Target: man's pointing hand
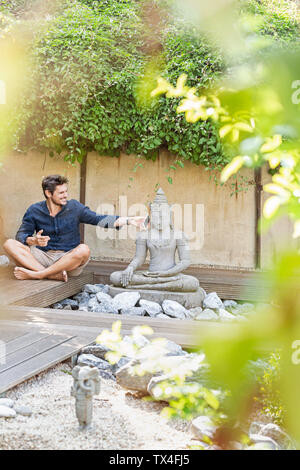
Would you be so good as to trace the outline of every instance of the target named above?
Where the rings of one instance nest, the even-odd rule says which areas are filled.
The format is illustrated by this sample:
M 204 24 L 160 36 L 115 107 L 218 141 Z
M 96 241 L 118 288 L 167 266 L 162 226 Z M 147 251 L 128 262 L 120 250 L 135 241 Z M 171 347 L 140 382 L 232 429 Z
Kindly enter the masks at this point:
M 50 237 L 48 236 L 42 236 L 43 229 L 41 229 L 36 235 L 34 238 L 35 238 L 36 244 L 38 246 L 47 246 L 48 242 L 50 239 Z

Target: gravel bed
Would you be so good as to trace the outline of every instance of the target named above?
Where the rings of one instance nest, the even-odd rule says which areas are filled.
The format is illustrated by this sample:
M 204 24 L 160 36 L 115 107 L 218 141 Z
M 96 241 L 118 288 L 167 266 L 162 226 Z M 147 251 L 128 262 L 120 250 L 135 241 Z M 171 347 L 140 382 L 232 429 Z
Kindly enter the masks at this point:
M 18 414 L 16 418 L 6 419 L 0 417 L 0 450 L 16 449 L 21 450 L 62 450 L 85 449 L 102 450 L 134 449 L 138 450 L 167 449 L 187 449 L 189 445 L 195 445 L 192 434 L 188 430 L 188 423 L 181 421 L 167 421 L 160 416 L 160 412 L 166 404 L 146 401 L 122 388 L 111 380 L 101 379 L 101 390 L 99 396 L 94 397 L 93 430 L 80 432 L 75 414 L 74 398 L 70 396 L 70 391 L 73 380 L 69 363 L 61 363 L 51 370 L 47 371 L 7 392 L 6 397 L 16 400 L 20 405 L 29 406 L 33 413 L 31 417 L 24 417 Z

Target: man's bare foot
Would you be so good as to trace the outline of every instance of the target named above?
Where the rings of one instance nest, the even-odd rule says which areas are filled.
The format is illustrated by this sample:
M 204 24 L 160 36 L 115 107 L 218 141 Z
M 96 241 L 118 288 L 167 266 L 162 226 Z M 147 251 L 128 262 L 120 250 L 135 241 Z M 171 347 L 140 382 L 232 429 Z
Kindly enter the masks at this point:
M 48 279 L 55 280 L 57 280 L 67 282 L 68 280 L 68 276 L 66 271 L 62 271 L 62 272 L 55 275 L 49 276 Z
M 16 278 L 20 280 L 31 279 L 41 279 L 41 273 L 39 272 L 34 271 L 21 267 L 15 267 L 14 270 L 14 274 Z

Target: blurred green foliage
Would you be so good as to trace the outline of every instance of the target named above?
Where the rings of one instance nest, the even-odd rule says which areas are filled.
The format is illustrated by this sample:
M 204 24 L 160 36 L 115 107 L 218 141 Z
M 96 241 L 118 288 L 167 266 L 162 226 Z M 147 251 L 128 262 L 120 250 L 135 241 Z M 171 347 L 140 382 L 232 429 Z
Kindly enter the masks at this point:
M 196 86 L 198 91 L 209 90 L 226 72 L 227 64 L 214 40 L 170 12 L 166 13 L 165 6 L 173 3 L 161 1 L 153 2 L 162 18 L 158 25 L 152 17 L 152 9 L 144 11 L 142 7 L 150 2 L 130 0 L 116 1 L 62 0 L 57 11 L 41 18 L 30 49 L 30 76 L 26 79 L 29 83 L 29 89 L 20 105 L 15 147 L 22 150 L 33 148 L 63 155 L 70 162 L 81 161 L 87 152 L 94 150 L 101 154 L 116 156 L 122 151 L 155 160 L 160 148 L 165 148 L 177 156 L 180 161 L 189 160 L 197 165 L 201 164 L 209 168 L 220 168 L 230 160 L 231 152 L 221 142 L 216 123 L 210 119 L 189 124 L 175 111 L 179 98 L 172 103 L 163 96 L 151 103 L 145 98 L 159 72 L 174 84 L 181 73 L 188 73 L 188 86 Z M 37 8 L 39 0 L 17 0 L 1 5 L 4 10 L 20 16 L 20 12 Z M 290 30 L 291 18 L 282 16 L 283 25 L 278 30 L 285 38 L 283 30 Z M 153 36 L 156 41 L 155 52 L 152 45 Z

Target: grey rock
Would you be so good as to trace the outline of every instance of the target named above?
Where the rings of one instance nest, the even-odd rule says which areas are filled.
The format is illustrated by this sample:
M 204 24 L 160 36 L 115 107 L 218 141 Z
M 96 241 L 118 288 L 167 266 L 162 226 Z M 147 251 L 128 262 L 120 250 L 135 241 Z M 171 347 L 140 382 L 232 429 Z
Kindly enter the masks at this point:
M 86 284 L 83 289 L 83 291 L 91 294 L 95 294 L 99 292 L 105 292 L 106 290 L 105 286 L 102 284 Z
M 127 365 L 131 360 L 130 358 L 126 357 L 122 357 L 117 363 L 113 365 L 112 370 L 115 375 L 119 369 L 125 365 Z
M 28 406 L 22 405 L 16 405 L 14 408 L 17 414 L 24 416 L 29 417 L 32 415 L 32 411 Z
M 135 364 L 137 364 L 132 361 L 120 368 L 116 372 L 116 380 L 119 385 L 127 389 L 132 390 L 139 391 L 148 394 L 147 388 L 150 381 L 153 377 L 160 374 L 155 374 L 147 373 L 142 376 L 134 375 L 130 372 L 130 367 Z
M 176 301 L 188 309 L 202 305 L 202 302 L 206 294 L 204 290 L 200 287 L 194 292 L 186 292 L 160 291 L 152 289 L 138 289 L 142 299 L 152 301 L 161 304 L 165 299 Z M 114 296 L 120 293 L 127 292 L 127 290 L 123 288 L 119 287 L 110 286 L 110 290 L 109 293 Z
M 1 405 L 0 406 L 0 419 L 1 417 L 6 418 L 15 418 L 16 416 L 16 412 L 13 408 Z
M 107 313 L 115 314 L 119 314 L 119 312 L 117 308 L 115 306 L 112 301 L 110 302 L 106 301 L 102 301 L 101 304 L 94 304 L 96 305 L 92 308 L 91 309 L 92 312 Z
M 101 370 L 106 370 L 111 372 L 112 370 L 112 365 L 110 364 L 106 361 L 91 354 L 82 354 L 78 357 L 77 364 L 80 366 L 85 366 L 96 367 Z
M 79 304 L 79 309 L 77 310 L 88 312 L 89 310 L 87 305 L 85 304 Z
M 72 306 L 70 305 L 66 305 L 62 308 L 65 310 L 72 310 Z
M 203 311 L 202 307 L 198 306 L 199 307 L 196 307 L 189 309 L 189 312 L 192 312 L 193 316 L 195 317 Z
M 204 308 L 217 309 L 223 308 L 223 303 L 219 297 L 216 292 L 211 292 L 213 293 L 209 293 L 204 299 L 203 302 L 203 306 Z
M 266 446 L 268 449 L 265 450 L 280 450 L 280 446 L 272 439 L 268 437 L 260 435 L 261 434 L 249 434 L 249 437 L 254 443 L 256 445 L 262 446 L 262 449 L 260 450 L 264 450 L 263 446 L 264 447 Z M 256 449 L 257 451 L 257 446 Z
M 230 310 L 238 305 L 236 301 L 232 300 L 223 300 L 223 304 L 225 309 L 229 309 Z
M 5 255 L 1 255 L 0 258 L 0 267 L 7 267 L 10 263 L 10 262 L 9 258 Z
M 146 310 L 147 314 L 151 317 L 155 317 L 160 313 L 162 313 L 162 309 L 159 303 L 143 299 L 140 299 L 139 303 L 141 307 L 142 307 Z
M 286 449 L 291 449 L 295 448 L 294 444 L 290 436 L 277 425 L 272 423 L 268 423 L 270 424 L 263 425 L 259 431 L 259 435 L 271 438 L 272 439 L 277 443 L 278 443 L 281 448 Z
M 123 339 L 123 341 L 128 343 L 130 344 L 134 344 L 141 348 L 149 344 L 150 343 L 149 339 L 142 335 L 138 335 L 133 339 L 129 336 L 126 335 Z
M 255 313 L 254 305 L 249 303 L 245 303 L 243 304 L 237 304 L 237 306 L 231 309 L 231 313 L 238 315 L 248 314 L 251 313 Z
M 90 299 L 88 303 L 88 307 L 90 311 L 94 311 L 92 310 L 100 305 L 96 297 L 94 297 Z
M 101 378 L 103 378 L 107 380 L 111 380 L 116 381 L 116 379 L 114 375 L 112 373 L 105 370 L 99 370 L 99 374 Z
M 224 309 L 220 308 L 219 310 L 218 308 L 218 313 L 220 320 L 225 322 L 227 321 L 231 321 L 236 320 L 236 317 L 230 313 L 228 312 Z
M 170 319 L 171 318 L 167 315 L 163 313 L 161 313 L 157 315 L 156 318 L 166 319 Z
M 155 400 L 169 401 L 176 398 L 177 397 L 167 396 L 167 397 L 157 389 L 155 390 L 156 387 L 160 384 L 167 380 L 168 382 L 172 384 L 172 379 L 170 382 L 170 378 L 169 375 L 159 375 L 161 376 L 156 376 L 152 377 L 147 387 L 147 391 L 151 397 L 152 396 Z
M 135 292 L 130 291 L 126 292 L 123 292 L 119 294 L 116 295 L 113 299 L 113 303 L 115 307 L 116 308 L 120 310 L 123 309 L 127 309 L 135 306 L 140 299 L 141 297 L 139 292 Z
M 56 309 L 63 309 L 63 307 L 61 303 L 58 302 L 53 304 L 52 303 L 51 308 Z
M 184 351 L 183 351 L 181 346 L 174 342 L 169 340 L 167 340 L 165 345 L 165 349 L 169 352 L 165 355 L 170 356 L 179 356 L 186 355 L 188 354 Z
M 13 408 L 14 404 L 14 400 L 7 398 L 0 398 L 0 406 L 4 406 L 6 407 Z
M 95 345 L 93 345 L 87 346 L 82 349 L 82 354 L 90 354 L 102 359 L 105 359 L 105 356 L 108 351 L 109 353 L 109 349 L 106 346 L 99 344 Z
M 113 301 L 112 300 L 112 298 L 109 294 L 102 292 L 98 292 L 96 295 L 97 301 L 100 303 L 104 301 L 109 302 Z
M 164 300 L 162 304 L 162 308 L 164 312 L 168 315 L 173 318 L 183 319 L 187 318 L 187 310 L 182 305 L 175 301 L 171 300 Z
M 78 303 L 77 301 L 73 299 L 72 299 L 69 298 L 65 299 L 61 301 L 60 302 L 63 307 L 68 306 L 66 305 L 70 305 L 72 308 L 73 309 L 78 309 Z
M 121 313 L 122 315 L 139 316 L 144 316 L 146 312 L 147 311 L 143 308 L 145 307 L 130 307 L 132 308 L 122 309 L 121 308 Z
M 205 416 L 199 416 L 193 420 L 191 424 L 191 428 L 190 428 L 193 434 L 196 438 L 201 440 L 205 440 L 205 437 L 209 437 L 212 440 L 217 429 L 213 422 L 209 417 Z
M 90 296 L 88 292 L 81 292 L 73 296 L 73 299 L 77 301 L 79 304 L 84 303 L 88 303 L 90 299 Z
M 195 317 L 195 320 L 204 321 L 218 321 L 219 319 L 218 315 L 212 310 L 207 308 L 205 309 Z

